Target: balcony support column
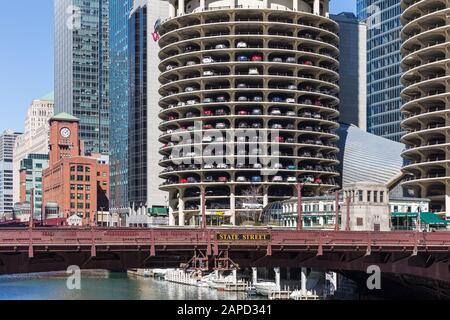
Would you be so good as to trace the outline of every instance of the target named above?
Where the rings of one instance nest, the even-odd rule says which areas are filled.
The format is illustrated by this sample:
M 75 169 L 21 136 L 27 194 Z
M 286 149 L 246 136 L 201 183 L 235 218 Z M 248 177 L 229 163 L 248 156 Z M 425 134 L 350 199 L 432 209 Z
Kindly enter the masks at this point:
M 185 207 L 184 194 L 184 190 L 180 190 L 179 198 L 179 202 L 178 206 L 179 214 L 178 218 L 179 220 L 179 226 L 185 226 L 185 212 L 184 214 Z
M 185 13 L 185 0 L 178 0 L 178 15 L 184 15 Z
M 200 0 L 200 7 L 199 11 L 205 11 L 206 9 L 206 1 L 204 0 Z
M 169 3 L 169 18 L 174 18 L 176 15 L 176 11 L 175 0 L 170 0 Z
M 329 0 L 323 0 L 323 15 L 328 18 L 329 16 Z
M 298 0 L 291 0 L 293 1 L 292 6 L 292 7 L 294 11 L 298 11 Z
M 320 0 L 314 0 L 313 7 L 313 14 L 318 15 L 320 15 Z
M 231 215 L 230 220 L 230 224 L 234 226 L 236 225 L 236 199 L 235 192 L 235 188 L 234 186 L 230 188 L 230 213 Z

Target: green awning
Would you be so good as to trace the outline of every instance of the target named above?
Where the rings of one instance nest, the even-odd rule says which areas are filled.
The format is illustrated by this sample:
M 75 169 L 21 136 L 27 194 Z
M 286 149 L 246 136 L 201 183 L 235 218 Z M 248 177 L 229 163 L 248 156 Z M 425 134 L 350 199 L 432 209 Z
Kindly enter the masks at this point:
M 148 210 L 149 214 L 159 215 L 160 216 L 164 216 L 168 215 L 169 212 L 168 208 L 161 208 L 155 207 L 157 208 L 149 208 Z
M 450 224 L 450 221 L 447 221 L 443 219 L 436 214 L 431 212 L 423 212 L 419 213 L 415 212 L 409 212 L 405 213 L 399 212 L 394 212 L 396 213 L 391 213 L 391 217 L 394 218 L 417 218 L 419 214 L 422 222 L 429 225 L 446 225 Z
M 429 212 L 424 212 L 420 213 L 421 220 L 426 224 L 433 225 L 446 225 L 450 223 L 450 222 L 443 219 L 437 215 L 433 213 Z
M 393 212 L 395 213 L 391 213 L 391 217 L 394 218 L 407 218 L 405 217 L 412 218 L 417 218 L 418 214 L 417 212 Z

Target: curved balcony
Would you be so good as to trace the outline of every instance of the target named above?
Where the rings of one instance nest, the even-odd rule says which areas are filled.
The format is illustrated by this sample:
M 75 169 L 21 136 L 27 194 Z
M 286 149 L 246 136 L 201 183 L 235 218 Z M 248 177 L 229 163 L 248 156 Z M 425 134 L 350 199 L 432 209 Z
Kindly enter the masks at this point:
M 325 16 L 292 10 L 225 8 L 223 9 L 192 12 L 164 21 L 161 26 L 160 55 L 160 120 L 159 128 L 162 133 L 158 140 L 162 143 L 160 167 L 164 168 L 159 176 L 167 181 L 159 188 L 171 193 L 172 212 L 180 218 L 180 224 L 199 213 L 200 190 L 206 190 L 207 211 L 212 208 L 223 209 L 237 219 L 241 212 L 249 211 L 249 204 L 241 203 L 254 188 L 259 193 L 252 196 L 262 202 L 252 210 L 261 210 L 268 202 L 289 198 L 296 194 L 295 185 L 303 183 L 305 194 L 318 195 L 336 188 L 337 140 L 339 93 L 339 50 L 338 25 Z

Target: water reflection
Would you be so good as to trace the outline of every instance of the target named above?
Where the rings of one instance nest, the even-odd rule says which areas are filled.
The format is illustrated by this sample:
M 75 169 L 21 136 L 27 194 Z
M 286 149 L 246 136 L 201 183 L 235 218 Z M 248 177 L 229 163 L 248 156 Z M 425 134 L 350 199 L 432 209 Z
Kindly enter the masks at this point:
M 146 278 L 130 276 L 120 273 L 111 273 L 106 271 L 82 272 L 81 286 L 81 290 L 69 290 L 66 286 L 67 275 L 63 273 L 32 274 L 24 275 L 0 276 L 0 300 L 120 300 L 241 300 L 248 299 L 244 293 L 230 293 L 220 292 L 206 288 L 187 286 Z

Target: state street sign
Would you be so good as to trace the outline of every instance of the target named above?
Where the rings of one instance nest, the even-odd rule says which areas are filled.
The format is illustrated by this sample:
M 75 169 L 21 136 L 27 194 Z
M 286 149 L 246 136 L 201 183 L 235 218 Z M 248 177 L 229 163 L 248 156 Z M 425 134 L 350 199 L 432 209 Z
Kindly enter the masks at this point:
M 266 233 L 254 233 L 250 234 L 228 233 L 220 233 L 218 234 L 217 235 L 217 240 L 220 241 L 270 241 L 271 239 L 271 235 Z

